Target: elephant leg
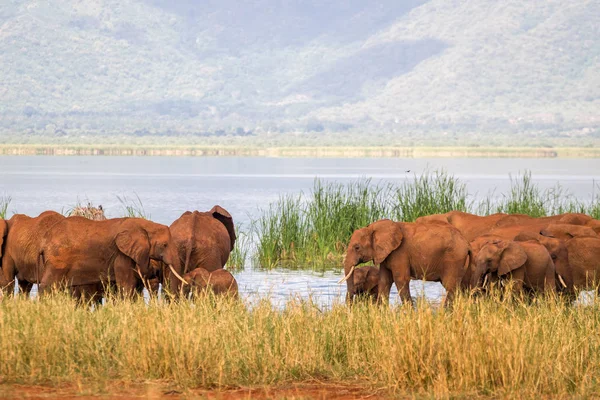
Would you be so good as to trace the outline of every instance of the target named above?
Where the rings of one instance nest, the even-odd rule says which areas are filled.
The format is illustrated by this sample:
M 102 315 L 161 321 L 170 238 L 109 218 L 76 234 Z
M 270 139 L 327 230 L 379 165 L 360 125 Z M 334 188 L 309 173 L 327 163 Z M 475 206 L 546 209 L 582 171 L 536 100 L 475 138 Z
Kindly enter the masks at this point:
M 410 274 L 408 274 L 404 271 L 394 271 L 393 276 L 394 282 L 398 290 L 401 299 L 404 304 L 408 302 L 412 303 L 412 297 L 410 291 Z
M 2 259 L 2 267 L 0 271 L 0 292 L 7 294 L 8 296 L 12 296 L 14 294 L 16 273 L 15 264 L 13 260 L 9 255 L 5 255 Z
M 378 302 L 381 303 L 383 302 L 388 303 L 391 289 L 392 282 L 393 282 L 391 270 L 382 264 L 380 267 L 380 271 L 378 287 Z
M 64 284 L 69 268 L 65 265 L 54 265 L 50 260 L 46 260 L 46 268 L 41 281 L 39 285 L 38 291 L 38 295 L 41 296 L 45 294 L 48 290 L 54 288 L 58 289 L 60 285 Z
M 444 303 L 444 307 L 450 307 L 454 301 L 457 291 L 461 288 L 461 284 L 465 273 L 464 262 L 456 263 L 449 262 L 445 262 L 445 265 L 455 265 L 455 268 L 447 271 L 442 278 L 441 281 L 442 286 L 444 287 L 447 293 Z
M 136 266 L 132 260 L 124 256 L 118 256 L 114 262 L 114 272 L 116 284 L 119 291 L 126 297 L 131 297 L 134 293 L 138 285 L 137 272 L 135 268 Z
M 552 293 L 556 293 L 557 288 L 556 275 L 555 268 L 553 263 L 550 259 L 546 267 L 546 272 L 544 282 L 544 291 L 547 291 Z
M 450 276 L 442 280 L 441 282 L 447 293 L 446 297 L 444 301 L 444 307 L 451 307 L 453 303 L 456 296 L 456 292 L 459 288 L 462 280 L 457 279 L 456 276 Z

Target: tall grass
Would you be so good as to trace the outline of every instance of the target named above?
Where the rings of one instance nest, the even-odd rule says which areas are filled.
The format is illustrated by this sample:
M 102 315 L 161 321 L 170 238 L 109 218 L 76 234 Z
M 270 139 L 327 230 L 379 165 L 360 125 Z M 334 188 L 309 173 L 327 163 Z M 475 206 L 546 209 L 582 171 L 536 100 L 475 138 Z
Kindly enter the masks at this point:
M 236 242 L 233 249 L 230 254 L 226 266 L 227 269 L 233 272 L 243 270 L 249 258 L 249 254 L 251 250 L 251 236 L 241 227 L 236 226 Z
M 36 302 L 18 298 L 0 300 L 0 375 L 3 381 L 29 384 L 75 382 L 135 382 L 153 380 L 172 382 L 182 388 L 191 387 L 218 388 L 246 386 L 269 386 L 305 381 L 356 381 L 400 395 L 439 397 L 487 395 L 498 397 L 512 396 L 529 397 L 537 396 L 582 397 L 597 394 L 600 389 L 600 304 L 597 299 L 587 306 L 572 307 L 552 297 L 540 297 L 529 303 L 507 300 L 498 295 L 474 300 L 459 296 L 451 311 L 438 309 L 427 303 L 389 308 L 359 303 L 350 308 L 340 304 L 323 311 L 313 303 L 291 300 L 283 310 L 277 310 L 266 300 L 249 309 L 241 302 L 200 298 L 194 302 L 124 301 L 109 298 L 106 304 L 91 312 L 66 296 L 56 295 Z
M 254 237 L 257 243 L 256 261 L 263 269 L 276 267 L 326 269 L 340 267 L 345 247 L 354 230 L 382 218 L 411 222 L 421 216 L 460 210 L 484 215 L 496 212 L 527 214 L 536 217 L 567 212 L 583 212 L 598 218 L 600 214 L 600 200 L 594 196 L 591 202 L 583 202 L 575 198 L 558 185 L 550 189 L 543 190 L 533 182 L 530 171 L 511 179 L 511 190 L 497 201 L 490 195 L 476 202 L 464 183 L 444 171 L 427 172 L 399 185 L 389 184 L 375 184 L 369 180 L 355 181 L 347 184 L 315 182 L 312 191 L 307 194 L 283 196 L 261 213 L 254 225 Z
M 127 198 L 124 194 L 122 197 L 117 195 L 117 199 L 121 204 L 123 208 L 124 212 L 123 217 L 130 217 L 147 219 L 151 219 L 151 215 L 145 211 L 143 204 L 139 196 L 136 194 L 134 199 Z

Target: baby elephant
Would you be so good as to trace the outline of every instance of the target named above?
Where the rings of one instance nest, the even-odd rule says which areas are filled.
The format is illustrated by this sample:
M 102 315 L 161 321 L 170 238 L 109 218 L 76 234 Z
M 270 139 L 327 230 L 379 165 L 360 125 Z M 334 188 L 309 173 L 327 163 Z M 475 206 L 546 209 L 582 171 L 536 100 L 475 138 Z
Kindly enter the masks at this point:
M 355 268 L 352 279 L 353 279 L 354 287 L 353 293 L 350 294 L 352 298 L 359 295 L 366 295 L 373 301 L 377 300 L 378 296 L 379 269 L 373 266 L 364 266 L 366 267 Z
M 224 269 L 218 269 L 212 272 L 212 273 L 203 268 L 197 268 L 183 276 L 184 280 L 189 284 L 182 287 L 187 298 L 190 292 L 200 293 L 205 291 L 209 286 L 215 295 L 219 295 L 223 294 L 238 298 L 238 286 L 236 280 L 230 272 Z

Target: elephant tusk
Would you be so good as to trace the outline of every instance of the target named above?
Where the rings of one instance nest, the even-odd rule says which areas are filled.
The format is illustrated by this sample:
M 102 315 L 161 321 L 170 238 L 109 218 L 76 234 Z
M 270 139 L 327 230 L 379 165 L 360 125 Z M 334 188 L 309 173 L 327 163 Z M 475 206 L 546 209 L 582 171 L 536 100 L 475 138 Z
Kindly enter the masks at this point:
M 563 276 L 561 276 L 558 274 L 557 274 L 559 281 L 563 286 L 565 288 L 567 288 L 567 286 L 562 277 Z
M 352 274 L 355 268 L 355 266 L 353 266 L 347 275 L 338 281 L 338 284 L 340 284 L 348 280 Z
M 482 283 L 482 288 L 485 288 L 486 284 L 488 280 L 488 274 L 486 274 L 484 278 L 483 285 Z
M 183 284 L 184 285 L 188 285 L 188 283 L 176 272 L 171 264 L 169 264 L 169 267 L 171 271 Z

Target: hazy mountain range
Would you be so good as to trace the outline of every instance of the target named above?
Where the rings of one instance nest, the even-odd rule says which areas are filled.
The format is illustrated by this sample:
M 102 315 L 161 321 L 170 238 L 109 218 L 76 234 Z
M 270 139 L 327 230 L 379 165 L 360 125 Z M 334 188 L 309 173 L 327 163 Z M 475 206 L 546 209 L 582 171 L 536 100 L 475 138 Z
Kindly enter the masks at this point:
M 423 136 L 466 135 L 484 140 L 486 136 L 519 134 L 531 137 L 565 137 L 581 139 L 600 137 L 600 1 L 585 1 L 397 0 L 368 2 L 361 0 L 220 0 L 3 0 L 0 5 L 0 141 L 17 141 L 30 137 L 58 138 L 85 135 L 265 135 L 270 133 L 363 134 L 377 133 L 405 139 Z

